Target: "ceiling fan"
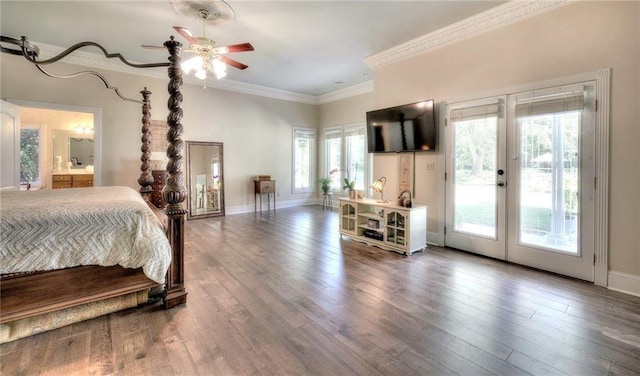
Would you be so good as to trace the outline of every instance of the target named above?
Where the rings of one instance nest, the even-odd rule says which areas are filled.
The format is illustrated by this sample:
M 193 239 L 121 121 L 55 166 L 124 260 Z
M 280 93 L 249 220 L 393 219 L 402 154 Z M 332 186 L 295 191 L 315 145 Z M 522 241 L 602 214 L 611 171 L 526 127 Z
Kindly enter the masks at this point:
M 212 71 L 218 79 L 223 78 L 226 74 L 226 67 L 228 65 L 241 70 L 248 68 L 248 66 L 225 55 L 228 53 L 243 52 L 255 50 L 250 43 L 244 43 L 218 47 L 215 41 L 206 37 L 205 30 L 205 22 L 216 23 L 228 22 L 233 16 L 233 12 L 227 4 L 223 2 L 208 2 L 204 3 L 196 2 L 185 2 L 175 1 L 171 4 L 181 13 L 199 17 L 202 21 L 203 29 L 202 37 L 196 37 L 187 28 L 178 26 L 173 27 L 178 33 L 186 39 L 190 47 L 184 50 L 186 52 L 194 52 L 196 55 L 182 63 L 182 69 L 187 74 L 194 70 L 196 78 L 207 79 L 207 71 Z M 142 48 L 163 49 L 165 47 L 143 45 Z
M 188 74 L 191 70 L 195 71 L 195 76 L 201 79 L 206 79 L 206 72 L 212 69 L 218 80 L 226 75 L 226 66 L 228 65 L 241 70 L 248 68 L 248 66 L 229 57 L 224 54 L 230 53 L 251 51 L 255 50 L 250 43 L 244 43 L 218 47 L 215 41 L 206 37 L 204 33 L 204 24 L 203 26 L 203 37 L 194 37 L 188 29 L 183 27 L 174 26 L 174 29 L 188 41 L 190 45 L 186 52 L 193 52 L 197 55 L 184 62 L 182 68 Z

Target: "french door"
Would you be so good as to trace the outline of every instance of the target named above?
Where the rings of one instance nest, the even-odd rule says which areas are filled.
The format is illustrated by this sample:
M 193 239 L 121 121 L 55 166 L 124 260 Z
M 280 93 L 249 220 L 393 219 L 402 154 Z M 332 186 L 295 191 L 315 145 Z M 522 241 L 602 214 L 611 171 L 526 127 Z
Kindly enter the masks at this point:
M 445 243 L 449 246 L 590 281 L 594 279 L 594 245 L 593 241 L 594 193 L 594 84 L 588 83 L 520 93 L 479 101 L 448 105 L 447 135 L 447 198 Z
M 495 98 L 448 106 L 447 133 L 447 197 L 445 241 L 447 246 L 469 251 L 496 258 L 506 259 L 506 189 L 506 127 L 503 113 L 504 99 Z

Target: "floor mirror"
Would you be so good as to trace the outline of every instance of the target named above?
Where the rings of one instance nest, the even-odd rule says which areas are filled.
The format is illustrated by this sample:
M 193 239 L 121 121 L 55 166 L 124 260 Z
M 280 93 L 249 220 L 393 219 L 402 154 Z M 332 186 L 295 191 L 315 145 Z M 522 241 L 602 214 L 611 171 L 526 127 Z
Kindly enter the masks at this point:
M 224 200 L 223 167 L 223 143 L 217 142 L 186 141 L 186 161 L 188 200 L 188 219 L 192 219 L 225 215 Z

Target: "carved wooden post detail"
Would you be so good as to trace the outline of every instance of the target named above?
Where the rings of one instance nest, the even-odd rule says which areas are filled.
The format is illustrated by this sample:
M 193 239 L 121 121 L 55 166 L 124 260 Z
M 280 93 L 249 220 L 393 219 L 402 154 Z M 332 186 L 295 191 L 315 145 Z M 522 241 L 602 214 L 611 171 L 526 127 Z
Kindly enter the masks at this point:
M 169 41 L 165 41 L 164 45 L 168 50 L 170 64 L 168 68 L 169 83 L 168 88 L 169 95 L 168 104 L 169 113 L 167 117 L 168 128 L 167 137 L 169 144 L 167 151 L 168 162 L 166 168 L 168 175 L 166 184 L 162 192 L 163 198 L 167 204 L 165 211 L 168 218 L 168 236 L 172 246 L 172 263 L 167 273 L 165 293 L 165 308 L 170 308 L 174 306 L 186 303 L 187 293 L 184 287 L 184 217 L 187 212 L 182 203 L 186 198 L 188 193 L 184 187 L 182 166 L 183 156 L 183 143 L 181 138 L 183 127 L 181 122 L 183 114 L 181 104 L 183 99 L 180 89 L 183 83 L 182 72 L 180 65 L 181 59 L 179 55 L 182 45 L 171 36 Z
M 151 131 L 150 128 L 151 109 L 150 98 L 151 93 L 145 86 L 144 90 L 140 91 L 143 97 L 142 115 L 142 135 L 141 139 L 142 143 L 141 150 L 142 153 L 141 158 L 141 174 L 138 180 L 140 187 L 140 193 L 147 203 L 150 199 L 150 195 L 152 191 L 152 186 L 154 179 L 151 171 L 150 158 Z

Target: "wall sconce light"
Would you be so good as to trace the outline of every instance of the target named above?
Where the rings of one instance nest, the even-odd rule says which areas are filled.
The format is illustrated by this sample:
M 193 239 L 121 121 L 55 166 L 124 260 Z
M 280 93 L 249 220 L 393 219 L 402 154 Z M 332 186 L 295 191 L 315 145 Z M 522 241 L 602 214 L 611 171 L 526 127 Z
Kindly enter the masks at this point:
M 383 196 L 383 192 L 384 186 L 386 183 L 386 177 L 383 176 L 374 182 L 371 186 L 371 187 L 375 192 L 379 192 L 381 196 L 380 195 L 380 199 L 376 202 L 383 203 L 387 203 L 390 201 L 384 200 Z

